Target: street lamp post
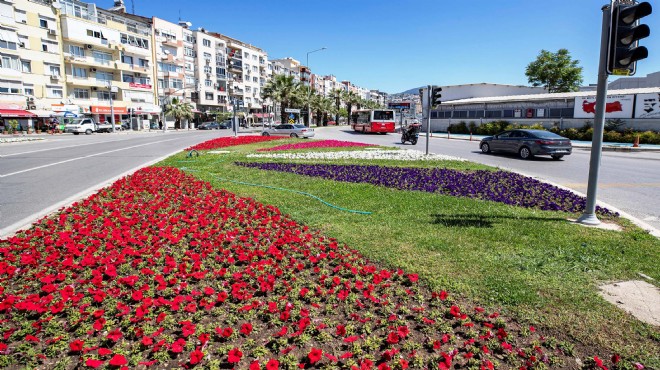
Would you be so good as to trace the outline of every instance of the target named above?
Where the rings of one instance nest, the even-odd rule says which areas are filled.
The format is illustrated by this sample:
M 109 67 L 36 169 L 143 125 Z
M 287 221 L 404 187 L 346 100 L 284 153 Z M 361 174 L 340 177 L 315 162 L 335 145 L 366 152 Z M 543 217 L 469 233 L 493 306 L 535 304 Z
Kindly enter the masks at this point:
M 112 96 L 113 92 L 117 91 L 117 88 L 113 86 L 111 81 L 108 81 L 109 96 L 110 102 L 110 112 L 111 114 L 110 121 L 112 128 L 112 132 L 115 133 L 114 111 L 113 100 Z
M 306 64 L 307 72 L 309 76 L 308 78 L 309 84 L 308 99 L 307 103 L 308 113 L 308 126 L 311 126 L 311 108 L 310 104 L 312 87 L 311 82 L 311 70 L 309 66 L 309 54 L 327 49 L 326 47 L 322 47 L 322 48 L 307 52 L 306 55 Z

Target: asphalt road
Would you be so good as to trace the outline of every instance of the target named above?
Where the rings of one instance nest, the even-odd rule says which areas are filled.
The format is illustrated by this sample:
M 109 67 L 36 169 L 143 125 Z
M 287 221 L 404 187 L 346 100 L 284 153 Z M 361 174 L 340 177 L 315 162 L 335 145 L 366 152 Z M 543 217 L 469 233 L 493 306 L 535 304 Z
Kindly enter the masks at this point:
M 182 150 L 192 145 L 220 136 L 225 136 L 231 133 L 223 131 L 168 131 L 167 133 L 157 132 L 80 135 L 65 134 L 48 136 L 42 141 L 0 144 L 0 188 L 2 192 L 0 199 L 0 236 L 6 235 L 21 227 L 27 226 L 35 216 L 42 216 L 70 203 L 84 195 L 90 194 L 129 171 L 149 164 L 163 157 Z
M 640 220 L 660 231 L 660 152 L 620 152 L 604 151 L 602 154 L 597 199 Z M 590 148 L 575 148 L 572 154 L 557 162 L 548 157 L 536 157 L 531 160 L 522 160 L 513 155 L 493 154 L 482 154 L 479 149 L 479 141 L 448 139 L 446 134 L 432 136 L 429 142 L 429 152 L 457 156 L 476 162 L 517 172 L 572 189 L 586 195 L 589 170 Z M 414 146 L 409 143 L 404 145 L 400 143 L 400 134 L 390 134 L 384 135 L 356 133 L 346 126 L 317 128 L 315 139 L 333 139 L 355 141 L 426 151 L 426 133 L 421 133 L 419 142 Z

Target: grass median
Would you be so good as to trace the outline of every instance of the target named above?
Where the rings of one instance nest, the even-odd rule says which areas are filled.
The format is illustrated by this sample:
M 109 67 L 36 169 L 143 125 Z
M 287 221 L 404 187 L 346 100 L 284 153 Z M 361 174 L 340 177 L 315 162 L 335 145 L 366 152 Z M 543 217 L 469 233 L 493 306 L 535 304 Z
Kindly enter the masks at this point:
M 460 295 L 466 302 L 500 310 L 525 325 L 533 325 L 556 337 L 559 342 L 583 355 L 609 352 L 636 359 L 653 368 L 660 368 L 660 332 L 657 328 L 643 323 L 606 302 L 598 294 L 598 286 L 605 282 L 638 279 L 638 272 L 660 281 L 660 241 L 623 219 L 615 220 L 623 226 L 622 232 L 586 228 L 567 221 L 576 214 L 522 208 L 489 201 L 414 191 L 396 190 L 372 185 L 340 182 L 287 173 L 239 167 L 234 162 L 292 162 L 287 160 L 251 159 L 245 155 L 274 144 L 263 143 L 227 148 L 228 153 L 188 157 L 183 153 L 158 164 L 183 168 L 216 187 L 272 205 L 301 222 L 356 249 L 370 259 L 417 274 L 434 290 L 446 289 Z M 467 162 L 447 161 L 419 161 L 409 162 L 378 160 L 368 162 L 385 166 L 449 168 L 467 171 L 493 168 Z M 332 163 L 365 164 L 364 160 L 340 160 Z M 345 209 L 368 212 L 372 214 L 351 213 Z

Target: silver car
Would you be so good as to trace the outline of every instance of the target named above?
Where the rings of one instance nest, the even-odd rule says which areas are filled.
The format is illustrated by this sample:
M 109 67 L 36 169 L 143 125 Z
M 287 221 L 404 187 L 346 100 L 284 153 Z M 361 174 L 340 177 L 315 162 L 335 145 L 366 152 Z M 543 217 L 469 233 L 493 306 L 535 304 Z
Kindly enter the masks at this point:
M 313 129 L 301 124 L 280 124 L 271 128 L 267 128 L 262 132 L 262 136 L 269 136 L 273 135 L 288 136 L 294 138 L 300 137 L 305 138 L 313 137 L 315 134 Z
M 570 155 L 572 151 L 572 145 L 569 139 L 548 131 L 543 130 L 523 129 L 516 129 L 502 132 L 496 135 L 483 138 L 480 143 L 480 148 L 483 153 L 498 152 L 503 152 L 516 153 L 523 159 L 530 159 L 536 155 L 550 155 L 553 159 L 558 160 L 566 155 Z

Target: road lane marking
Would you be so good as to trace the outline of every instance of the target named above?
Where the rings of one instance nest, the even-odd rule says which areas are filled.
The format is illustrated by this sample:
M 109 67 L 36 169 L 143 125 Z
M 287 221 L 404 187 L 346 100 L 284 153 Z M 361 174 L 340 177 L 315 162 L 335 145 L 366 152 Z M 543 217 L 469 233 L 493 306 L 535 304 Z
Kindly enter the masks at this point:
M 45 168 L 50 167 L 61 164 L 84 159 L 125 150 L 131 149 L 144 146 L 160 143 L 176 140 L 179 138 L 174 138 L 170 139 L 153 142 L 131 146 L 98 153 L 92 154 L 86 156 L 74 158 L 53 163 L 35 167 L 14 172 L 6 174 L 0 175 L 0 179 L 1 178 L 9 177 L 15 175 Z
M 111 140 L 95 142 L 82 144 L 78 144 L 66 146 L 52 148 L 48 148 L 31 151 L 1 155 L 0 154 L 0 158 L 3 157 L 17 156 L 20 155 L 29 154 L 47 151 L 71 148 L 83 146 L 100 144 L 120 141 L 124 141 L 124 139 L 119 139 L 117 140 Z

